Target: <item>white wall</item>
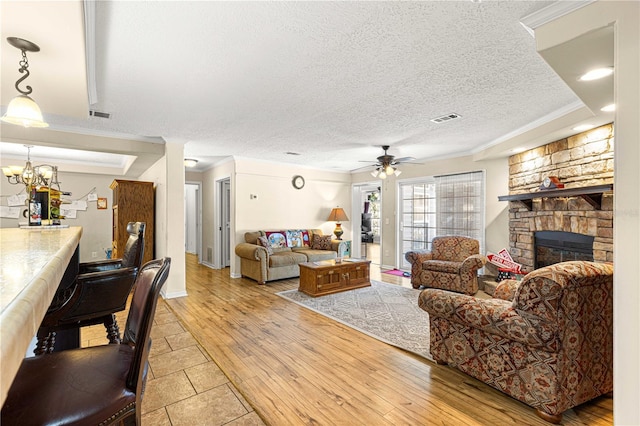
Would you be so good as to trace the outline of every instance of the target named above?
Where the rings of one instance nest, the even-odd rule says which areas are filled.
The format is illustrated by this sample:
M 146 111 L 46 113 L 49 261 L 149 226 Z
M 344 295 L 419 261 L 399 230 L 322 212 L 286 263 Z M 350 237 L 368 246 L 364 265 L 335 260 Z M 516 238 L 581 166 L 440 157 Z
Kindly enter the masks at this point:
M 68 191 L 72 193 L 70 197 L 65 196 L 62 198 L 74 200 L 81 199 L 86 200 L 86 196 L 95 186 L 97 195 L 102 198 L 107 198 L 107 209 L 98 210 L 95 202 L 87 202 L 87 211 L 77 211 L 77 219 L 65 219 L 60 222 L 64 225 L 83 227 L 83 233 L 80 243 L 80 261 L 84 262 L 106 258 L 104 249 L 112 246 L 112 191 L 109 187 L 114 180 L 113 176 L 79 173 L 59 172 L 59 179 L 62 191 Z M 4 176 L 0 180 L 0 205 L 7 206 L 7 196 L 24 193 L 24 185 L 10 185 Z M 27 219 L 21 217 L 18 219 L 0 218 L 0 227 L 4 228 L 17 227 L 19 222 L 27 223 Z M 92 252 L 96 252 L 96 258 L 92 257 Z M 25 205 L 21 210 L 27 209 Z
M 508 246 L 509 241 L 508 224 L 508 203 L 498 201 L 498 195 L 508 195 L 508 158 L 490 160 L 474 161 L 471 156 L 434 160 L 420 165 L 404 164 L 400 167 L 402 174 L 398 179 L 394 176 L 379 181 L 382 194 L 382 244 L 381 248 L 382 256 L 382 266 L 392 268 L 399 267 L 396 256 L 397 238 L 397 192 L 399 182 L 406 181 L 422 177 L 441 175 L 474 171 L 485 171 L 486 184 L 485 219 L 486 250 L 495 252 Z M 353 183 L 371 182 L 369 171 L 353 175 Z
M 184 146 L 180 143 L 173 143 L 167 142 L 165 146 L 166 154 L 144 173 L 137 180 L 154 182 L 155 191 L 155 258 L 171 256 L 171 268 L 170 273 L 162 293 L 164 298 L 182 297 L 186 295 L 186 271 L 184 245 L 185 238 L 184 221 L 184 189 L 185 177 L 183 161 Z
M 614 417 L 617 425 L 640 425 L 640 346 L 640 287 L 638 283 L 640 275 L 640 127 L 639 123 L 640 107 L 640 3 L 636 1 L 598 1 L 536 29 L 536 41 L 539 52 L 614 23 L 614 87 L 616 108 L 615 129 L 614 232 L 614 262 L 615 266 L 614 281 Z M 575 52 L 575 54 L 589 55 L 589 52 Z

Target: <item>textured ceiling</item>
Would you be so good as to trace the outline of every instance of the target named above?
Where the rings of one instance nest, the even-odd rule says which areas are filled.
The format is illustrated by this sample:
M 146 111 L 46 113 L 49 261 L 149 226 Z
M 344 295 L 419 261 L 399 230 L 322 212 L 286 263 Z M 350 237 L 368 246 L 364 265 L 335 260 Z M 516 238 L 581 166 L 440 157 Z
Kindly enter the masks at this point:
M 348 171 L 362 167 L 360 160 L 373 160 L 382 153 L 380 145 L 392 145 L 389 154 L 423 159 L 472 153 L 542 118 L 581 102 L 536 52 L 534 38 L 518 23 L 523 17 L 552 3 L 535 1 L 363 2 L 126 2 L 96 1 L 95 48 L 97 103 L 90 108 L 112 114 L 110 119 L 91 118 L 79 119 L 61 114 L 46 116 L 54 128 L 155 137 L 185 143 L 185 156 L 200 159 L 200 169 L 230 155 Z M 437 125 L 428 120 L 454 111 L 463 118 Z M 293 157 L 285 152 L 301 153 Z

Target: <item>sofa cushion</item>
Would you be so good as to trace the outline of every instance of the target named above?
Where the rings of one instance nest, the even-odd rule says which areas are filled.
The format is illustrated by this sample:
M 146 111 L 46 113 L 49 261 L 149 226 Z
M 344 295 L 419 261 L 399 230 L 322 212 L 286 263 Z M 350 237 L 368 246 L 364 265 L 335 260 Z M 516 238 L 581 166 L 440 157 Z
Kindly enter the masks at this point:
M 292 249 L 297 253 L 304 254 L 309 262 L 313 262 L 318 261 L 335 259 L 337 256 L 337 252 L 330 250 L 317 250 L 306 248 L 302 249 Z
M 259 236 L 257 240 L 258 245 L 259 245 L 265 248 L 268 254 L 269 255 L 273 255 L 274 252 L 267 239 L 265 236 Z
M 423 269 L 435 272 L 440 272 L 457 274 L 460 270 L 462 263 L 460 262 L 447 261 L 437 260 L 427 260 L 423 262 Z
M 314 234 L 311 249 L 318 250 L 331 250 L 331 235 L 322 235 Z
M 287 240 L 285 231 L 265 231 L 265 235 L 270 244 L 272 248 L 276 248 L 287 247 Z
M 307 261 L 307 257 L 301 253 L 289 251 L 280 251 L 275 253 L 269 257 L 269 267 L 275 267 L 296 265 Z

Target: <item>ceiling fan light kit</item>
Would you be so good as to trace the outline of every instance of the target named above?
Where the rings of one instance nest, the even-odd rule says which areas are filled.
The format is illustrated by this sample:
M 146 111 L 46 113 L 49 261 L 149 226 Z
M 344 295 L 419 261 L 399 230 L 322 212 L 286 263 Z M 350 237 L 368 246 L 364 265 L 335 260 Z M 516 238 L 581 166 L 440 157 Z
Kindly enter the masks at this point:
M 373 165 L 375 169 L 371 171 L 371 174 L 374 178 L 385 179 L 389 176 L 393 175 L 397 177 L 403 172 L 397 168 L 397 165 L 404 162 L 409 162 L 416 159 L 412 157 L 408 157 L 396 158 L 392 155 L 389 155 L 387 152 L 390 146 L 381 146 L 385 153 L 381 156 L 377 157 L 377 163 Z

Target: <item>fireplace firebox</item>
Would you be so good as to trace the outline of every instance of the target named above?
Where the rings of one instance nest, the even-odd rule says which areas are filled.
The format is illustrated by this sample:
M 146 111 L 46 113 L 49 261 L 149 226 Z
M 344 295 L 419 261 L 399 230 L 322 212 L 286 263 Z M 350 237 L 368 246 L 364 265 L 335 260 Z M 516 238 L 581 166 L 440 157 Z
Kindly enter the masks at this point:
M 582 234 L 560 231 L 539 231 L 534 234 L 535 269 L 553 264 L 566 261 L 577 260 L 594 261 L 593 250 L 594 237 Z

